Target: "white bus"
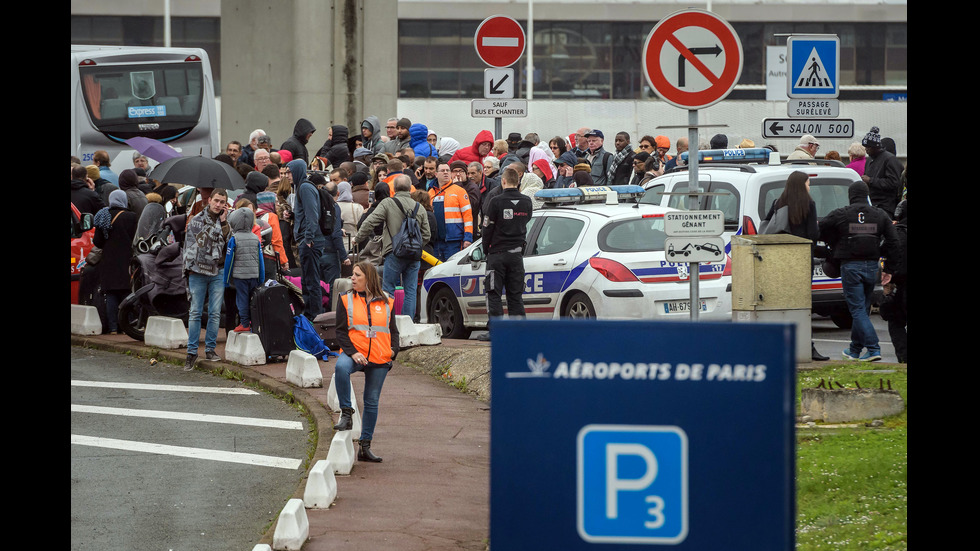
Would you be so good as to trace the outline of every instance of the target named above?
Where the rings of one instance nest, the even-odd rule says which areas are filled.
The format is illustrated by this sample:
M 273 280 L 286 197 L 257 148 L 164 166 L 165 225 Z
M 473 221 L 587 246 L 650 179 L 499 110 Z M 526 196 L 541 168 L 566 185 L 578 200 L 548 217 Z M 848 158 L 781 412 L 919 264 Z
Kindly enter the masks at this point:
M 213 78 L 207 53 L 203 49 L 181 48 L 71 45 L 71 154 L 79 158 L 83 164 L 90 164 L 95 150 L 106 150 L 109 154 L 111 165 L 115 173 L 133 166 L 133 149 L 124 141 L 137 136 L 153 138 L 169 144 L 184 155 L 202 155 L 210 158 L 221 152 L 218 143 L 218 126 Z

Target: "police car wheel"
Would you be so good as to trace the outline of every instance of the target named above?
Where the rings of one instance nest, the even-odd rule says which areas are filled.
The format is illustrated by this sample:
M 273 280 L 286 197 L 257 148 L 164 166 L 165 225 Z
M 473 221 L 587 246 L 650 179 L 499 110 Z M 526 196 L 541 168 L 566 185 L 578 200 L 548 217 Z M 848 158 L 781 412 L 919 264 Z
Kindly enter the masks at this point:
M 564 310 L 564 316 L 575 319 L 588 319 L 596 317 L 595 309 L 590 299 L 583 293 L 577 293 L 570 298 Z
M 446 338 L 463 339 L 467 338 L 472 331 L 464 327 L 462 312 L 456 298 L 450 289 L 446 288 L 441 288 L 434 296 L 430 304 L 429 319 L 439 324 L 443 334 Z

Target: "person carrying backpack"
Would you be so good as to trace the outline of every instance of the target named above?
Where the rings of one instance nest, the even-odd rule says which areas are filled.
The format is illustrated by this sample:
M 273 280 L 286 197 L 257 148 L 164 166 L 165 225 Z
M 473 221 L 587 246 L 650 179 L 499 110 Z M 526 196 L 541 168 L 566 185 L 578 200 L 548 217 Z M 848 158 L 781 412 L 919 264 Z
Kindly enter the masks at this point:
M 304 303 L 304 314 L 311 320 L 322 312 L 321 269 L 320 260 L 326 241 L 321 225 L 321 203 L 319 190 L 307 178 L 305 161 L 300 160 L 289 161 L 287 167 L 292 175 L 292 180 L 295 184 L 297 198 L 294 211 L 294 239 L 298 245 L 300 266 L 302 271 L 302 287 Z M 327 226 L 333 226 L 332 220 L 328 222 Z
M 431 232 L 426 211 L 419 203 L 410 197 L 411 181 L 407 175 L 397 175 L 393 180 L 395 195 L 382 201 L 364 221 L 358 230 L 356 241 L 361 242 L 373 234 L 374 228 L 380 224 L 384 224 L 382 253 L 384 257 L 384 264 L 382 290 L 392 297 L 396 286 L 401 285 L 405 294 L 402 313 L 416 319 L 417 281 L 423 244 L 429 241 Z

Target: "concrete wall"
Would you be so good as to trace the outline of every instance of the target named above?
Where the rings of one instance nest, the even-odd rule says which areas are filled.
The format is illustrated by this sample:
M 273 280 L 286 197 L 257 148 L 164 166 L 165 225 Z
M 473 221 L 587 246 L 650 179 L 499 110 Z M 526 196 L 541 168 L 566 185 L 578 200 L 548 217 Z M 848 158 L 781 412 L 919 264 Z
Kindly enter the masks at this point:
M 397 13 L 392 2 L 384 0 L 289 0 L 271 3 L 253 0 L 221 0 L 222 68 L 223 81 L 221 117 L 222 145 L 233 138 L 245 142 L 253 129 L 262 128 L 269 133 L 276 147 L 291 135 L 295 120 L 307 117 L 318 129 L 308 146 L 312 155 L 326 139 L 329 125 L 343 124 L 358 132 L 360 122 L 366 115 L 377 115 L 382 121 L 395 114 L 398 71 L 372 71 L 366 76 L 365 68 L 390 66 L 397 57 Z

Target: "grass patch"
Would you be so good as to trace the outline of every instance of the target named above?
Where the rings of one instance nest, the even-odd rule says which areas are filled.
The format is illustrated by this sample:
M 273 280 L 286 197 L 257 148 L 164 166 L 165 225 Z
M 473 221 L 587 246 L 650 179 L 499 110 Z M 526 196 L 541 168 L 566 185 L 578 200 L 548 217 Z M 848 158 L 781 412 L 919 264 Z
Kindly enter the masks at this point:
M 892 389 L 899 392 L 906 404 L 906 412 L 884 419 L 884 427 L 874 429 L 865 427 L 834 429 L 811 428 L 798 430 L 797 483 L 797 548 L 806 550 L 829 549 L 857 549 L 898 550 L 907 549 L 907 371 L 905 367 L 895 368 L 895 373 L 881 373 L 886 367 L 882 366 L 878 373 L 858 373 L 876 366 L 850 363 L 799 373 L 797 383 L 797 408 L 799 403 L 801 388 L 818 386 L 821 379 L 838 381 L 847 388 L 855 388 L 855 380 L 863 388 L 878 388 L 879 380 L 891 381 Z

